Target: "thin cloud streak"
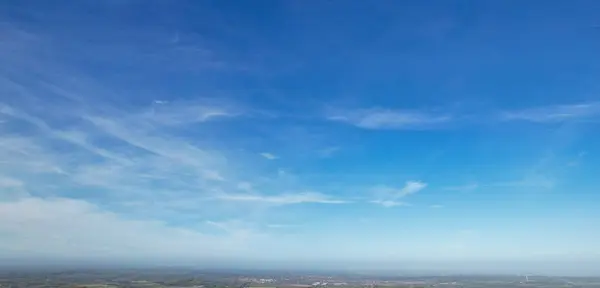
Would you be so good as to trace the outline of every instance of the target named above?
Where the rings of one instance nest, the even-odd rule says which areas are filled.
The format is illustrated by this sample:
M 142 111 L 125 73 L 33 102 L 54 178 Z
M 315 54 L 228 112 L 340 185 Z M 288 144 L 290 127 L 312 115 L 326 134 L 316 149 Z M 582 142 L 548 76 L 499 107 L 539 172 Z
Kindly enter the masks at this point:
M 407 181 L 404 187 L 400 188 L 395 188 L 387 186 L 378 186 L 373 188 L 372 192 L 377 198 L 369 202 L 371 203 L 380 205 L 384 207 L 407 206 L 409 204 L 397 201 L 400 199 L 412 194 L 414 194 L 426 188 L 427 184 L 423 182 L 419 181 Z
M 555 184 L 553 180 L 545 176 L 541 175 L 530 175 L 519 180 L 511 181 L 504 181 L 488 183 L 478 184 L 474 183 L 460 186 L 452 186 L 441 188 L 447 191 L 470 192 L 480 189 L 488 188 L 493 187 L 521 187 L 552 188 Z
M 351 203 L 351 202 L 344 200 L 332 198 L 330 196 L 315 192 L 306 192 L 302 193 L 290 193 L 270 196 L 254 194 L 225 194 L 214 197 L 219 200 L 245 202 L 253 202 L 277 205 L 284 205 L 308 203 L 331 204 L 340 204 Z
M 402 202 L 391 200 L 373 200 L 369 203 L 377 204 L 387 208 L 391 207 L 402 206 L 409 206 L 411 205 L 403 202 Z
M 540 123 L 554 123 L 572 120 L 579 120 L 592 119 L 600 116 L 600 102 L 586 102 L 588 103 L 583 103 L 564 105 L 559 105 L 539 107 L 528 109 L 506 112 L 501 115 L 501 119 L 507 121 L 526 121 Z
M 142 117 L 147 117 L 148 120 L 161 126 L 167 126 L 186 125 L 211 121 L 215 121 L 218 119 L 239 117 L 244 115 L 243 109 L 230 103 L 226 104 L 207 99 L 196 103 L 180 102 L 153 101 L 155 105 L 140 115 Z
M 375 109 L 366 109 L 341 111 L 330 113 L 326 116 L 327 120 L 350 124 L 360 128 L 369 129 L 380 130 L 391 129 L 389 130 L 399 129 L 427 129 L 445 123 L 450 122 L 453 118 L 449 115 L 437 115 L 421 111 L 382 109 L 377 108 Z
M 262 152 L 264 153 L 260 153 L 261 156 L 269 160 L 274 160 L 279 158 L 279 157 L 273 154 L 266 152 Z
M 504 111 L 491 110 L 473 114 L 461 114 L 446 112 L 435 112 L 419 110 L 405 110 L 376 108 L 348 110 L 338 109 L 331 109 L 324 117 L 329 121 L 344 123 L 365 129 L 382 130 L 439 129 L 450 123 L 466 123 L 470 122 L 487 123 L 518 121 L 525 121 L 535 123 L 559 123 L 567 121 L 590 121 L 597 120 L 600 116 L 600 102 L 586 102 L 573 104 L 544 106 L 518 110 Z

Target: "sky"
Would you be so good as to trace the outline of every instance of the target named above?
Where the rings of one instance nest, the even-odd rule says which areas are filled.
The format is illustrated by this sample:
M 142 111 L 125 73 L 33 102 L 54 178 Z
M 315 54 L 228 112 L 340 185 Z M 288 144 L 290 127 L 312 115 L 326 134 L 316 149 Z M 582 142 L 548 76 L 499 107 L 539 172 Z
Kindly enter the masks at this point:
M 600 274 L 600 197 L 598 173 L 600 164 L 600 1 L 186 1 L 76 1 L 3 1 L 0 5 L 0 260 L 28 263 L 120 263 L 296 267 L 366 269 L 451 269 L 463 271 Z

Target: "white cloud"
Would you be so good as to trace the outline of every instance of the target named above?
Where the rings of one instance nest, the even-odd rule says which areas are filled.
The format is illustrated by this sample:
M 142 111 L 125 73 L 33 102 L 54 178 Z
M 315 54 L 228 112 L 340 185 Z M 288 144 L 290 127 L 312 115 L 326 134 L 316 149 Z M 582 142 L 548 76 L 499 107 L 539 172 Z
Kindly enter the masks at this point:
M 9 236 L 0 241 L 0 257 L 12 256 L 27 257 L 44 255 L 63 259 L 83 257 L 87 259 L 102 258 L 110 258 L 118 255 L 122 259 L 150 258 L 159 257 L 163 259 L 214 257 L 222 258 L 236 255 L 241 252 L 248 253 L 266 239 L 262 236 L 245 231 L 241 233 L 230 227 L 225 235 L 220 236 L 205 234 L 186 228 L 171 227 L 161 222 L 128 219 L 114 213 L 105 211 L 88 202 L 62 198 L 47 199 L 28 197 L 16 201 L 0 202 L 0 234 Z
M 467 184 L 460 186 L 454 186 L 444 187 L 443 189 L 448 191 L 471 192 L 480 189 L 491 187 L 517 187 L 521 188 L 525 187 L 546 188 L 548 189 L 554 187 L 555 181 L 552 179 L 540 174 L 532 173 L 534 174 L 527 175 L 521 179 L 512 181 L 506 181 L 487 183 L 481 184 L 473 183 Z
M 264 153 L 260 153 L 261 156 L 269 160 L 274 160 L 279 158 L 275 155 L 267 152 L 262 152 Z
M 112 255 L 121 259 L 141 257 L 181 258 L 230 257 L 252 257 L 255 250 L 247 250 L 248 245 L 262 245 L 269 236 L 251 227 L 216 220 L 209 223 L 222 225 L 217 236 L 191 228 L 197 223 L 208 224 L 203 219 L 221 219 L 229 217 L 242 217 L 268 222 L 268 216 L 263 220 L 264 209 L 244 204 L 258 199 L 237 198 L 241 201 L 222 201 L 216 204 L 213 195 L 237 189 L 252 191 L 254 182 L 261 188 L 279 184 L 267 182 L 257 169 L 252 169 L 236 159 L 232 166 L 226 151 L 201 147 L 197 139 L 210 146 L 207 139 L 190 137 L 173 129 L 174 125 L 199 125 L 193 128 L 196 136 L 205 131 L 207 123 L 163 116 L 154 119 L 147 114 L 99 104 L 92 108 L 78 109 L 48 105 L 42 113 L 28 113 L 26 106 L 16 108 L 0 103 L 9 128 L 0 130 L 0 175 L 18 175 L 17 179 L 5 176 L 0 179 L 0 235 L 14 235 L 0 242 L 0 256 L 31 257 L 48 256 L 64 258 L 81 256 L 87 259 Z M 316 193 L 301 193 L 300 196 L 285 195 L 265 198 L 270 205 L 313 203 L 345 203 L 339 200 Z M 26 211 L 47 211 L 57 210 L 64 211 L 46 219 L 22 220 L 27 217 Z M 104 210 L 85 200 L 91 198 L 102 199 Z M 171 227 L 171 223 L 185 222 L 187 228 Z M 65 120 L 57 121 L 52 117 L 57 110 Z M 286 183 L 293 188 L 303 189 L 300 183 Z M 20 186 L 27 182 L 28 192 Z M 66 191 L 71 199 L 62 198 Z M 41 197 L 53 196 L 57 198 L 45 199 Z M 134 246 L 139 242 L 152 242 Z M 31 224 L 17 226 L 26 222 Z
M 373 191 L 378 194 L 386 195 L 390 196 L 394 198 L 401 198 L 406 196 L 412 194 L 416 193 L 425 188 L 427 184 L 420 181 L 407 181 L 404 187 L 400 188 L 395 188 L 387 186 L 380 186 L 373 188 Z
M 219 219 L 243 215 L 251 220 L 263 212 L 252 213 L 255 209 L 237 201 L 216 204 L 213 195 L 240 190 L 247 192 L 256 188 L 275 190 L 285 180 L 287 189 L 303 191 L 302 183 L 277 178 L 266 180 L 261 170 L 243 161 L 244 156 L 228 148 L 236 131 L 228 131 L 224 137 L 218 133 L 226 125 L 216 120 L 236 121 L 243 117 L 260 115 L 256 111 L 216 90 L 192 89 L 201 95 L 165 95 L 149 87 L 157 83 L 145 83 L 137 87 L 133 84 L 126 87 L 115 85 L 108 79 L 97 79 L 83 66 L 72 65 L 86 58 L 82 55 L 62 55 L 71 53 L 52 45 L 61 42 L 49 35 L 32 35 L 30 40 L 8 39 L 0 44 L 0 58 L 7 68 L 0 71 L 0 118 L 3 122 L 0 131 L 0 175 L 23 182 L 28 189 L 21 194 L 12 187 L 10 197 L 4 197 L 8 188 L 2 191 L 3 200 L 28 196 L 35 197 L 64 197 L 94 201 L 101 201 L 107 213 L 126 210 L 126 217 L 139 217 L 145 219 L 162 219 L 169 223 L 196 221 L 203 223 L 199 218 Z M 164 69 L 205 69 L 202 62 L 207 57 L 192 57 L 195 52 L 190 46 L 178 51 L 160 51 L 162 46 L 157 46 L 152 56 L 160 59 L 140 59 L 139 48 L 144 50 L 153 45 L 102 43 L 109 46 L 112 56 L 108 58 L 101 48 L 83 43 L 71 43 L 76 52 L 96 54 L 94 58 L 108 65 L 138 66 L 140 73 L 152 77 L 154 72 Z M 153 35 L 144 34 L 143 39 L 154 39 Z M 2 180 L 4 184 L 13 186 L 17 183 Z M 321 201 L 336 201 L 324 197 Z M 308 198 L 298 203 L 309 203 Z
M 304 192 L 302 193 L 292 193 L 276 195 L 241 194 L 225 194 L 216 196 L 217 199 L 229 201 L 250 202 L 255 202 L 274 205 L 284 205 L 293 204 L 310 203 L 333 204 L 337 204 L 350 203 L 347 201 L 333 198 L 323 194 L 315 192 Z
M 6 173 L 21 173 L 27 175 L 52 174 L 66 174 L 64 166 L 70 162 L 69 159 L 61 159 L 56 155 L 49 153 L 35 141 L 27 137 L 8 134 L 3 133 L 0 139 L 0 171 Z
M 408 181 L 405 186 L 401 191 L 400 194 L 403 196 L 409 195 L 417 192 L 423 189 L 427 186 L 427 184 L 420 181 Z
M 326 115 L 327 120 L 345 123 L 366 129 L 427 129 L 438 128 L 443 125 L 469 116 L 462 115 L 458 117 L 447 113 L 436 113 L 432 111 L 414 110 L 400 110 L 377 108 L 370 109 L 342 110 L 331 110 Z M 480 120 L 485 119 L 493 121 L 526 121 L 540 123 L 558 123 L 566 121 L 582 120 L 595 121 L 600 117 L 600 102 L 585 102 L 573 104 L 545 106 L 526 109 L 502 112 L 498 114 L 492 113 L 488 115 L 481 115 Z
M 190 143 L 186 140 L 162 131 L 142 117 L 131 115 L 124 119 L 119 113 L 110 118 L 93 116 L 89 114 L 83 114 L 81 118 L 88 119 L 92 123 L 74 122 L 85 129 L 72 127 L 68 130 L 52 127 L 43 120 L 12 108 L 2 110 L 14 119 L 23 121 L 32 125 L 40 132 L 22 136 L 6 135 L 0 143 L 7 155 L 5 159 L 12 159 L 11 169 L 20 171 L 29 177 L 38 172 L 55 173 L 61 172 L 67 176 L 69 184 L 100 187 L 110 193 L 119 191 L 122 197 L 128 197 L 123 192 L 130 192 L 154 191 L 161 188 L 155 184 L 169 185 L 174 197 L 181 196 L 176 191 L 183 190 L 191 191 L 200 189 L 205 191 L 209 182 L 221 182 L 226 179 L 220 172 L 227 169 L 223 157 L 214 151 L 208 152 Z M 75 149 L 59 151 L 49 148 L 59 143 L 73 145 Z M 106 142 L 107 139 L 120 141 L 120 144 L 100 145 L 99 142 Z M 64 112 L 66 116 L 78 117 Z M 91 158 L 89 154 L 96 156 Z
M 439 208 L 443 208 L 445 206 L 438 204 L 433 204 L 435 205 L 430 205 L 430 208 L 439 209 Z
M 515 111 L 510 111 L 502 114 L 502 119 L 507 121 L 516 120 L 544 123 L 563 122 L 563 121 L 589 119 L 600 116 L 600 102 L 586 102 L 588 103 L 583 103 L 564 105 L 559 105 L 540 107 Z
M 125 159 L 102 148 L 90 144 L 88 140 L 88 134 L 81 131 L 71 130 L 64 130 L 56 129 L 47 124 L 45 121 L 37 117 L 32 116 L 24 112 L 4 104 L 0 103 L 0 113 L 25 122 L 29 123 L 37 128 L 48 137 L 59 140 L 65 141 L 103 157 L 118 161 L 126 161 Z
M 400 188 L 396 188 L 387 186 L 377 186 L 372 189 L 372 193 L 375 195 L 376 199 L 372 200 L 371 203 L 378 204 L 387 207 L 401 206 L 405 206 L 408 204 L 401 202 L 396 201 L 407 196 L 418 192 L 426 188 L 427 184 L 423 182 L 419 181 L 407 181 L 404 187 Z
M 341 111 L 328 114 L 327 119 L 334 121 L 341 122 L 367 129 L 425 129 L 451 121 L 452 117 L 448 115 L 437 115 L 419 111 L 380 109 L 365 109 L 361 110 Z
M 229 103 L 227 104 L 213 100 L 204 100 L 193 102 L 178 102 L 154 101 L 154 105 L 150 108 L 140 113 L 139 117 L 145 117 L 149 121 L 156 124 L 166 126 L 187 125 L 204 122 L 221 118 L 241 116 L 243 113 L 241 109 Z
M 370 201 L 370 203 L 381 205 L 381 206 L 386 207 L 405 206 L 409 206 L 409 204 L 402 202 L 391 200 L 372 200 L 374 201 Z

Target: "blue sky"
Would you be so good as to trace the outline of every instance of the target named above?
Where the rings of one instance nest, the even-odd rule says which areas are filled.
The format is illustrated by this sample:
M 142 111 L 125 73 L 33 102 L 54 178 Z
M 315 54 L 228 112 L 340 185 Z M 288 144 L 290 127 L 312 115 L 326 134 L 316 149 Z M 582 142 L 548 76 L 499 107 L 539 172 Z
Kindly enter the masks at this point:
M 597 273 L 600 262 L 600 216 L 597 172 L 600 164 L 600 14 L 600 2 L 587 1 L 347 1 L 112 1 L 3 1 L 0 16 L 0 258 L 147 263 L 270 263 L 274 265 L 351 268 L 416 268 L 559 273 Z

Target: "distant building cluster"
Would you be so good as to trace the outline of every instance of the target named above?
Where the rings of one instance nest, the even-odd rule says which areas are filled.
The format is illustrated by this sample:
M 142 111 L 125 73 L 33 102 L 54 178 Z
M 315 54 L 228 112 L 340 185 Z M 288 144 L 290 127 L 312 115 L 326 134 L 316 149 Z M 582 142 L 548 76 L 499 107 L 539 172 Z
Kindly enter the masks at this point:
M 243 277 L 238 279 L 241 281 L 245 281 L 255 283 L 265 284 L 269 283 L 273 283 L 278 282 L 274 279 L 270 278 L 251 278 Z
M 311 284 L 312 287 L 316 287 L 333 286 L 343 286 L 348 285 L 347 283 L 343 282 L 334 282 L 332 283 L 328 282 L 324 282 L 318 281 L 320 282 L 315 282 Z

